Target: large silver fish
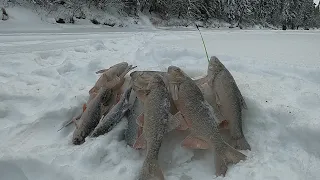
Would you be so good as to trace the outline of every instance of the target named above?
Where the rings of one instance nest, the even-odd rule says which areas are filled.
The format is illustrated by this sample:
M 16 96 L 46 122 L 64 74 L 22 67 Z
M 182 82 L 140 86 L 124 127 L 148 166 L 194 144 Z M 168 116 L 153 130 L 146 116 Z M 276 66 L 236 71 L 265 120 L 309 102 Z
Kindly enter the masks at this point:
M 240 152 L 235 149 L 224 141 L 219 131 L 218 126 L 216 122 L 216 116 L 209 103 L 205 100 L 201 91 L 194 81 L 186 74 L 179 68 L 175 66 L 169 66 L 168 69 L 168 75 L 171 93 L 175 102 L 177 108 L 182 114 L 191 133 L 182 143 L 183 146 L 196 149 L 214 149 L 215 153 L 215 157 L 216 175 L 225 175 L 228 169 L 227 164 L 232 163 L 237 163 L 241 160 L 245 160 L 246 156 Z
M 103 104 L 109 101 L 112 95 L 113 95 L 113 91 L 110 89 L 103 87 L 102 86 L 98 92 L 97 96 L 90 101 L 87 107 L 83 113 L 79 121 L 75 122 L 76 128 L 74 131 L 72 140 L 73 144 L 78 145 L 79 145 L 85 142 L 85 138 L 91 133 L 98 124 L 102 116 L 101 109 Z
M 251 148 L 245 137 L 243 133 L 242 126 L 242 109 L 247 109 L 247 106 L 241 93 L 232 75 L 228 70 L 221 62 L 217 57 L 213 56 L 210 59 L 208 69 L 208 76 L 209 78 L 208 83 L 212 90 L 213 94 L 212 94 L 215 98 L 219 111 L 226 120 L 228 124 L 227 127 L 230 131 L 232 141 L 231 145 L 237 149 L 244 150 L 251 150 Z
M 101 87 L 105 87 L 113 90 L 113 95 L 109 102 L 103 105 L 101 111 L 104 116 L 107 112 L 108 113 L 112 106 L 116 104 L 118 100 L 120 95 L 122 94 L 121 89 L 125 81 L 125 75 L 131 70 L 137 67 L 138 66 L 134 66 L 130 65 L 126 62 L 122 62 L 117 64 L 116 64 L 107 69 L 103 69 L 96 72 L 96 74 L 98 74 L 102 73 L 102 74 L 96 82 L 94 86 L 89 90 L 89 98 L 86 104 L 83 104 L 83 111 L 77 116 L 63 123 L 61 127 L 58 131 L 68 126 L 74 122 L 80 119 L 87 106 L 92 99 L 96 96 L 98 92 Z
M 164 180 L 164 176 L 160 166 L 158 162 L 158 157 L 163 138 L 166 132 L 171 129 L 169 119 L 170 103 L 169 96 L 170 96 L 165 84 L 160 75 L 155 74 L 152 78 L 148 86 L 147 90 L 144 91 L 146 97 L 144 99 L 144 121 L 139 123 L 143 126 L 143 131 L 136 143 L 137 146 L 142 146 L 146 144 L 147 153 L 142 168 L 141 172 L 138 179 L 141 180 L 154 180 L 152 179 Z

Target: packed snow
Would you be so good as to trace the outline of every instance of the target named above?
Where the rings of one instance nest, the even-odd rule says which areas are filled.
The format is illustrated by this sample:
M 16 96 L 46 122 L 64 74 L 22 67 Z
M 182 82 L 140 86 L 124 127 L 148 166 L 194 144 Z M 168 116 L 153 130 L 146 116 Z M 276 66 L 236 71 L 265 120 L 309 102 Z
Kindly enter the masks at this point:
M 97 138 L 87 138 L 85 143 L 79 146 L 72 145 L 71 140 L 75 126 L 71 125 L 58 132 L 62 123 L 77 115 L 88 98 L 88 92 L 99 77 L 94 72 L 123 61 L 138 66 L 136 70 L 158 70 L 165 71 L 169 65 L 179 66 L 193 78 L 198 78 L 206 74 L 207 62 L 199 32 L 194 29 L 185 30 L 135 29 L 118 31 L 114 28 L 96 28 L 86 27 L 81 29 L 51 24 L 43 21 L 27 10 L 19 10 L 14 18 L 7 21 L 0 21 L 0 134 L 0 180 L 57 180 L 83 180 L 87 179 L 94 180 L 106 179 L 111 180 L 133 180 L 138 176 L 146 152 L 133 149 L 125 144 L 122 134 L 128 122 L 123 121 L 109 133 Z M 320 53 L 319 49 L 320 31 L 224 30 L 215 30 L 201 29 L 210 56 L 215 55 L 221 60 L 233 75 L 249 108 L 243 112 L 243 122 L 244 134 L 252 149 L 251 151 L 240 151 L 247 155 L 247 160 L 230 166 L 225 177 L 216 177 L 212 152 L 201 150 L 192 150 L 183 148 L 179 144 L 187 134 L 183 132 L 174 131 L 166 136 L 161 149 L 159 161 L 167 180 L 207 180 L 211 179 L 242 180 L 283 180 L 320 179 L 319 169 L 320 165 Z M 34 20 L 29 23 L 24 22 L 28 17 Z

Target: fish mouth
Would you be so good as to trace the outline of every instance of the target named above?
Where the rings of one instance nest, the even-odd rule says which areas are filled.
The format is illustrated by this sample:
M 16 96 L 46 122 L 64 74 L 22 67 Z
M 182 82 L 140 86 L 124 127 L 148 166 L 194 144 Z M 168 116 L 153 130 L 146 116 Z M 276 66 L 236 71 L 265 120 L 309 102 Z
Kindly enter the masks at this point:
M 180 68 L 176 66 L 169 66 L 167 70 L 167 73 L 172 74 L 170 73 L 176 72 L 180 70 Z
M 148 88 L 149 89 L 152 87 L 165 86 L 164 80 L 163 77 L 159 74 L 154 74 L 151 79 L 149 83 Z
M 171 84 L 174 83 L 178 83 L 187 77 L 187 76 L 179 67 L 175 66 L 169 66 L 168 69 L 167 73 L 167 77 Z
M 130 73 L 130 77 L 132 78 L 135 77 L 136 74 L 140 72 L 137 71 L 134 71 Z
M 83 138 L 74 138 L 72 141 L 74 145 L 80 145 L 84 143 L 85 142 Z
M 124 67 L 124 66 L 127 67 L 128 65 L 128 63 L 126 62 L 121 62 L 119 63 L 114 65 L 109 68 L 113 68 Z
M 216 56 L 212 56 L 210 59 L 208 69 L 208 71 L 218 73 L 216 72 L 220 72 L 223 68 L 224 70 L 224 66 L 221 62 Z
M 211 56 L 210 61 L 210 63 L 213 63 L 211 64 L 215 63 L 220 62 L 218 58 L 215 56 Z

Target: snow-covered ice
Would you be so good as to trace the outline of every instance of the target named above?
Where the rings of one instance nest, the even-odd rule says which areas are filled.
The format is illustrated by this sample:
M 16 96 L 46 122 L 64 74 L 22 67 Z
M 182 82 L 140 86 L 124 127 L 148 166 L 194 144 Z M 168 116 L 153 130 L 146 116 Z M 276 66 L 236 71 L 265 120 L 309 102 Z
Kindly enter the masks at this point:
M 84 28 L 80 30 L 53 25 L 38 21 L 24 31 L 26 24 L 12 21 L 0 22 L 0 160 L 0 180 L 49 180 L 54 179 L 67 180 L 98 180 L 102 179 L 115 180 L 133 180 L 139 172 L 144 158 L 144 152 L 135 150 L 127 146 L 120 136 L 126 126 L 125 120 L 108 134 L 94 138 L 87 138 L 85 143 L 79 146 L 72 145 L 71 141 L 74 125 L 57 132 L 63 122 L 70 119 L 81 111 L 81 105 L 88 99 L 88 92 L 99 76 L 93 72 L 122 61 L 138 66 L 137 70 L 165 70 L 170 64 L 179 66 L 194 78 L 205 75 L 207 66 L 206 58 L 199 33 L 194 30 L 179 31 L 150 29 L 142 31 L 110 32 L 110 28 Z M 253 151 L 241 151 L 248 156 L 247 160 L 234 165 L 230 165 L 226 177 L 215 177 L 213 155 L 210 151 L 192 150 L 181 148 L 179 143 L 187 134 L 179 132 L 172 132 L 166 136 L 160 154 L 160 164 L 167 180 L 208 180 L 213 178 L 231 180 L 285 180 L 320 179 L 320 53 L 319 49 L 320 35 L 319 31 L 209 30 L 202 29 L 209 55 L 216 55 L 232 73 L 248 105 L 248 110 L 243 111 L 243 123 L 244 133 Z M 8 23 L 18 31 L 7 31 Z

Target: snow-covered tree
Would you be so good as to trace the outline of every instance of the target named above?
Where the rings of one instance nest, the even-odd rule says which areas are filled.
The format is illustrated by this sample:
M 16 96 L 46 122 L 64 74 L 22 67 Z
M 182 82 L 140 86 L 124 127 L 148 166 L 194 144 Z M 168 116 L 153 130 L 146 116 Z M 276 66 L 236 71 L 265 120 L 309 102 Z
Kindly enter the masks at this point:
M 320 27 L 320 20 L 319 5 L 315 6 L 312 0 L 16 0 L 13 2 L 27 2 L 38 6 L 43 9 L 45 9 L 49 12 L 56 12 L 60 13 L 61 9 L 65 9 L 63 11 L 69 12 L 71 18 L 74 16 L 81 16 L 76 14 L 84 14 L 82 8 L 92 9 L 93 8 L 106 12 L 109 14 L 117 13 L 121 16 L 138 16 L 140 11 L 141 12 L 148 16 L 156 17 L 162 21 L 170 21 L 172 18 L 191 21 L 197 21 L 210 22 L 210 20 L 216 19 L 228 22 L 234 26 L 244 26 L 258 24 L 265 26 L 270 26 L 270 25 L 278 27 L 285 26 L 294 29 L 299 28 Z

